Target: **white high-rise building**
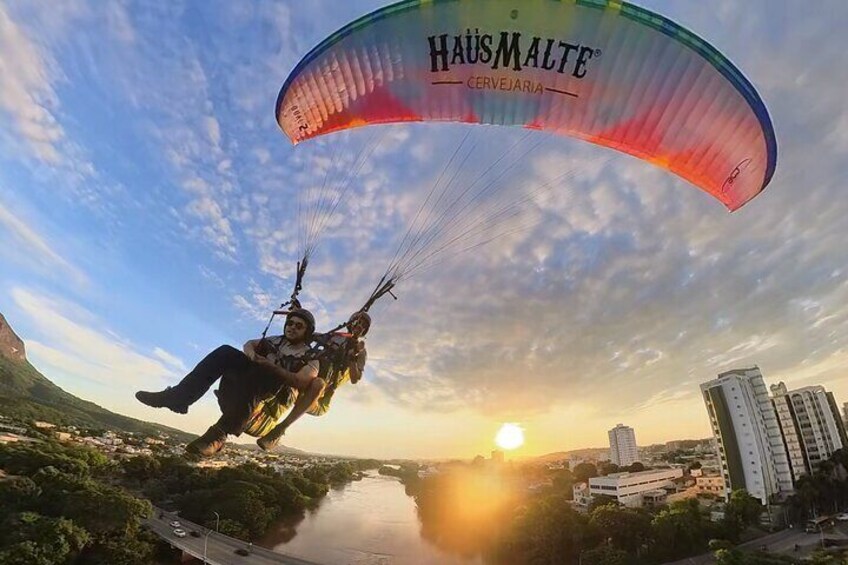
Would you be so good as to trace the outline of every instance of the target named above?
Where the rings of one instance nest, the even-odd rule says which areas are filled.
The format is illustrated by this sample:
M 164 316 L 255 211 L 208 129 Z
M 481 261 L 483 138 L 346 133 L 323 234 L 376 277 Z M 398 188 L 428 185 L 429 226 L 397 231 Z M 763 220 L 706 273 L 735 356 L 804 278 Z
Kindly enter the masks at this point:
M 787 390 L 784 383 L 777 385 L 771 385 L 772 400 L 781 428 L 781 432 L 783 436 L 792 475 L 793 482 L 803 475 L 809 473 L 809 465 L 806 457 L 802 438 L 797 427 L 793 423 L 793 413 L 792 402 L 786 394 Z
M 848 445 L 848 439 L 833 395 L 820 386 L 809 386 L 789 391 L 783 382 L 771 386 L 773 401 L 779 420 L 786 444 L 794 480 L 803 475 L 812 473 L 824 461 L 830 458 L 833 452 Z
M 610 459 L 612 463 L 625 468 L 639 460 L 638 449 L 633 428 L 619 424 L 608 432 L 610 445 Z
M 743 489 L 766 504 L 774 498 L 781 499 L 794 491 L 790 464 L 777 416 L 758 366 L 719 374 L 717 379 L 701 384 L 701 388 L 717 444 L 725 486 L 726 497 L 734 490 Z

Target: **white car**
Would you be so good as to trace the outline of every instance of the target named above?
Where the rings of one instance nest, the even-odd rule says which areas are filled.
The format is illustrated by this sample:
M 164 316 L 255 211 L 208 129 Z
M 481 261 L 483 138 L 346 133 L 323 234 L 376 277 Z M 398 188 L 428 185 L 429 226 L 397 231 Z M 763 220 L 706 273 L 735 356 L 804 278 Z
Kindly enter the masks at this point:
M 181 526 L 180 522 L 175 520 L 175 521 L 170 522 L 170 526 L 174 528 L 180 528 Z
M 848 513 L 841 513 L 836 516 L 836 520 L 841 521 L 848 521 Z
M 173 530 L 173 534 L 178 538 L 182 538 L 186 537 L 186 533 L 183 529 L 179 528 L 177 528 Z

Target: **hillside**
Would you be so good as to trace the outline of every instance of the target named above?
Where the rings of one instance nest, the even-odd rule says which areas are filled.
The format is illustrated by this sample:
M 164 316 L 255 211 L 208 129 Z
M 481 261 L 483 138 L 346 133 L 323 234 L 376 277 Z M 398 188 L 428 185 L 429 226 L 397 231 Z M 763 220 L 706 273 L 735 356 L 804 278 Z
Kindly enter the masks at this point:
M 47 421 L 55 424 L 70 425 L 86 428 L 121 430 L 127 432 L 155 435 L 161 432 L 183 441 L 189 441 L 196 436 L 179 430 L 138 420 L 111 412 L 95 404 L 72 395 L 54 384 L 42 375 L 26 361 L 16 363 L 0 356 L 0 414 L 22 419 Z
M 41 374 L 26 360 L 22 343 L 0 314 L 0 414 L 27 420 L 41 420 L 63 425 L 72 425 L 85 428 L 106 429 L 151 435 L 163 433 L 183 441 L 189 441 L 196 436 L 179 430 L 134 419 L 111 412 L 93 403 L 81 399 L 63 390 Z
M 8 324 L 4 316 L 0 313 L 0 357 L 4 357 L 16 361 L 24 361 L 26 358 L 24 345 L 23 341 L 19 338 Z

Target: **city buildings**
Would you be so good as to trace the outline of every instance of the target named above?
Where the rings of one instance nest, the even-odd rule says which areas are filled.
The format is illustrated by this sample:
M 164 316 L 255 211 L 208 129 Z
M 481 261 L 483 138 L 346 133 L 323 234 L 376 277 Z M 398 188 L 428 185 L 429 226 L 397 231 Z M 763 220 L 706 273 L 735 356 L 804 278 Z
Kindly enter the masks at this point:
M 610 447 L 610 461 L 614 464 L 620 467 L 625 467 L 630 465 L 639 460 L 638 449 L 633 428 L 619 424 L 614 428 L 608 431 Z
M 789 458 L 775 408 L 770 399 L 760 369 L 756 367 L 728 371 L 700 386 L 717 444 L 718 454 L 721 461 L 721 473 L 725 482 L 725 498 L 732 490 L 743 489 L 766 504 L 776 499 L 781 500 L 793 492 L 793 480 Z
M 848 438 L 833 395 L 820 386 L 809 386 L 789 391 L 783 382 L 771 386 L 772 400 L 776 410 L 787 450 L 794 481 L 803 475 L 813 473 L 822 462 L 830 458 L 834 451 L 848 445 Z
M 591 503 L 592 497 L 587 483 L 577 483 L 572 486 L 573 494 L 573 501 L 575 505 L 585 507 Z
M 590 496 L 607 495 L 615 498 L 620 504 L 631 507 L 643 506 L 647 495 L 649 504 L 657 504 L 664 500 L 665 492 L 661 493 L 657 492 L 667 487 L 674 487 L 674 480 L 683 477 L 683 469 L 677 468 L 675 469 L 661 469 L 638 472 L 629 472 L 615 473 L 602 477 L 594 477 L 589 479 L 588 490 Z M 581 498 L 585 498 L 584 492 L 580 491 Z M 575 489 L 575 501 L 579 492 Z
M 725 485 L 724 478 L 720 476 L 700 476 L 696 478 L 697 493 L 708 493 L 720 496 L 724 496 L 725 492 Z

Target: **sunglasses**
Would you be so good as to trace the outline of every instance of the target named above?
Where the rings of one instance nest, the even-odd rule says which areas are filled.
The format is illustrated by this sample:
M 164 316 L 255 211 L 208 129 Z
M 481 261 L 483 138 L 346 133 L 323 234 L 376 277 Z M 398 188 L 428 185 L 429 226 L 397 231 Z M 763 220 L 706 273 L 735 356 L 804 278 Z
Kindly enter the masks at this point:
M 290 320 L 285 322 L 285 327 L 292 327 L 296 329 L 306 329 L 307 326 L 303 322 L 295 320 Z

